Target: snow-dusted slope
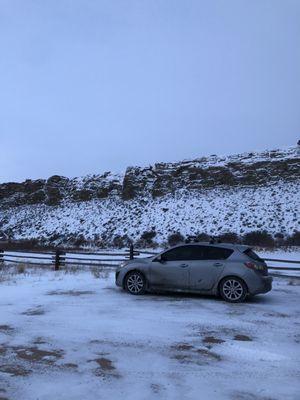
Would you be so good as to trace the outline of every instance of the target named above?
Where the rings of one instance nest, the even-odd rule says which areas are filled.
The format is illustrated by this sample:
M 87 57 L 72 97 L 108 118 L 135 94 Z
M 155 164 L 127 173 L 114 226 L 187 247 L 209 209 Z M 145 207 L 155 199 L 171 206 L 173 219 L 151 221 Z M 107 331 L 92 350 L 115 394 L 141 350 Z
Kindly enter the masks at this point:
M 132 167 L 127 170 L 124 176 L 109 174 L 70 180 L 60 177 L 53 177 L 46 181 L 28 181 L 22 184 L 12 184 L 0 185 L 1 214 L 0 221 L 0 229 L 17 239 L 26 238 L 41 238 L 72 243 L 77 238 L 83 238 L 107 245 L 112 243 L 114 236 L 127 236 L 136 240 L 146 231 L 156 231 L 155 241 L 159 243 L 165 241 L 170 233 L 178 231 L 185 235 L 205 232 L 214 235 L 229 231 L 241 234 L 256 230 L 266 230 L 273 234 L 280 232 L 286 235 L 300 229 L 299 216 L 300 192 L 300 160 L 295 149 L 258 153 L 251 153 L 221 158 L 216 156 L 178 163 L 160 164 L 147 168 Z M 26 189 L 26 185 L 33 187 L 38 182 L 41 200 L 32 201 L 35 191 Z M 7 190 L 10 185 L 18 185 L 19 190 Z M 6 189 L 7 196 L 2 194 Z

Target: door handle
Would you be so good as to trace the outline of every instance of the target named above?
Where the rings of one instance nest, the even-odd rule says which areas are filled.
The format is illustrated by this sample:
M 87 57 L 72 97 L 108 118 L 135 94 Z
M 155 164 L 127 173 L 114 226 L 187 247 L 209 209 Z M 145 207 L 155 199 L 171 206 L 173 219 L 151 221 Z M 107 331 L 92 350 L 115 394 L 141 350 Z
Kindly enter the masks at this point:
M 215 267 L 219 267 L 223 266 L 223 264 L 219 262 L 217 262 L 213 264 Z
M 180 267 L 183 268 L 187 268 L 188 266 L 188 264 L 181 264 Z

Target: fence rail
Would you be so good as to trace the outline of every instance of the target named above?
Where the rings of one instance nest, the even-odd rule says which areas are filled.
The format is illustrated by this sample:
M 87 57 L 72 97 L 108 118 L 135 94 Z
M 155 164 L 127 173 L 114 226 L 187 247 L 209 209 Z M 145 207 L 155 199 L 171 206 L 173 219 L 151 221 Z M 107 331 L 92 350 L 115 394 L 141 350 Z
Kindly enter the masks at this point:
M 38 265 L 53 266 L 55 270 L 57 270 L 64 266 L 71 265 L 100 267 L 105 266 L 115 266 L 119 263 L 138 256 L 144 255 L 148 256 L 157 254 L 155 252 L 147 251 L 135 250 L 132 245 L 127 251 L 111 252 L 106 251 L 92 252 L 77 250 L 64 250 L 58 249 L 54 251 L 22 250 L 10 250 L 0 249 L 0 265 L 5 262 L 10 263 L 25 263 L 31 265 Z M 300 264 L 300 260 L 290 260 L 267 258 L 263 259 L 267 262 L 286 264 L 297 264 L 299 267 L 273 266 L 268 265 L 268 269 L 272 270 L 291 271 L 300 271 Z M 105 258 L 100 258 L 104 256 Z
M 0 249 L 0 263 L 17 263 L 15 264 L 25 263 L 31 265 L 42 265 L 47 266 L 52 265 L 56 271 L 63 266 L 72 265 L 101 267 L 104 266 L 115 266 L 120 263 L 141 255 L 155 255 L 156 253 L 148 251 L 135 250 L 132 245 L 128 250 L 124 251 L 110 252 L 106 251 L 92 252 L 79 250 L 66 250 L 58 249 L 54 251 L 22 250 L 10 250 Z
M 274 259 L 264 258 L 265 261 L 278 262 L 288 263 L 295 264 L 300 264 L 300 259 L 299 261 L 295 260 L 288 260 L 278 259 Z

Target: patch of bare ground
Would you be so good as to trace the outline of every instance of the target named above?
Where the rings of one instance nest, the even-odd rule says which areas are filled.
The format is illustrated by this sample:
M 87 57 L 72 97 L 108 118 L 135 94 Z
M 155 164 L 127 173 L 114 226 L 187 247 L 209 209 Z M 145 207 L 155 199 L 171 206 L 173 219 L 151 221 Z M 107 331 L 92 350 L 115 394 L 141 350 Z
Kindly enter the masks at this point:
M 31 370 L 29 370 L 20 365 L 16 364 L 4 364 L 0 365 L 0 372 L 8 374 L 15 377 L 26 376 L 30 374 L 31 372 Z
M 234 340 L 239 341 L 251 341 L 254 340 L 250 337 L 246 335 L 242 334 L 238 334 L 234 336 Z
M 44 350 L 39 348 L 35 346 L 3 346 L 0 348 L 3 355 L 8 354 L 21 360 L 33 363 L 36 362 L 43 362 L 47 364 L 51 364 L 58 360 L 58 359 L 62 358 L 64 353 L 63 350 Z
M 6 346 L 2 345 L 0 348 L 0 354 L 1 358 L 0 365 L 0 372 L 7 374 L 14 377 L 22 376 L 26 376 L 30 374 L 35 367 L 39 368 L 42 364 L 53 367 L 61 367 L 55 363 L 63 357 L 64 352 L 61 350 L 47 350 L 41 349 L 35 346 L 28 347 L 26 346 Z
M 9 334 L 14 332 L 14 328 L 10 327 L 12 326 L 6 325 L 0 325 L 0 333 L 2 333 Z
M 13 349 L 15 353 L 18 358 L 32 363 L 37 363 L 35 362 L 50 364 L 50 365 L 54 363 L 63 356 L 64 352 L 61 350 L 44 350 L 40 349 L 37 347 L 15 347 L 11 348 Z
M 203 343 L 208 346 L 212 346 L 214 344 L 219 344 L 223 343 L 227 340 L 247 341 L 251 341 L 254 339 L 249 336 L 241 332 L 237 329 L 229 328 L 222 326 L 215 330 L 208 329 L 205 327 L 200 328 L 196 326 L 192 329 L 198 333 L 190 335 L 193 337 L 200 335 L 203 337 L 202 342 Z M 222 339 L 218 337 L 220 335 Z
M 171 346 L 171 349 L 174 350 L 181 351 L 185 351 L 190 350 L 194 348 L 194 346 L 187 343 L 178 343 L 176 344 Z
M 152 383 L 150 384 L 150 388 L 154 394 L 158 394 L 162 391 L 165 390 L 164 386 L 160 384 Z
M 240 391 L 232 394 L 232 400 L 276 400 L 274 397 L 264 396 L 259 395 L 248 392 L 244 392 Z
M 299 344 L 300 342 L 300 334 L 296 334 L 294 337 L 295 341 L 295 343 Z
M 132 342 L 118 341 L 109 340 L 105 339 L 91 339 L 89 343 L 94 346 L 107 346 L 115 348 L 126 347 L 126 348 L 130 347 L 131 348 L 144 349 L 145 346 L 143 342 L 140 343 L 136 341 Z
M 213 352 L 206 348 L 196 348 L 192 345 L 185 343 L 178 343 L 170 347 L 174 354 L 170 357 L 182 363 L 195 363 L 200 365 L 205 364 L 211 361 L 221 361 L 221 357 L 218 353 Z
M 42 307 L 42 306 L 38 305 L 40 306 L 35 307 L 37 308 L 32 308 L 25 311 L 20 314 L 24 315 L 31 316 L 36 316 L 45 314 L 45 312 Z
M 98 363 L 101 369 L 105 371 L 112 371 L 116 369 L 111 360 L 103 357 L 102 357 L 94 360 L 94 361 Z
M 121 376 L 118 372 L 112 361 L 108 358 L 104 357 L 100 357 L 89 361 L 92 361 L 98 364 L 98 368 L 95 369 L 94 372 L 95 375 L 103 378 L 112 377 L 117 378 L 121 378 Z
M 19 377 L 26 376 L 38 369 L 40 371 L 42 365 L 53 368 L 73 369 L 73 371 L 78 368 L 77 364 L 68 363 L 62 364 L 57 363 L 63 358 L 64 351 L 59 349 L 42 349 L 36 346 L 6 346 L 2 345 L 0 348 L 0 373 L 8 374 L 13 377 Z M 39 343 L 42 341 L 38 339 Z
M 206 349 L 197 349 L 197 353 L 201 355 L 204 359 L 212 360 L 221 361 L 221 358 L 222 359 L 220 355 L 216 353 Z
M 65 364 L 61 364 L 60 367 L 61 368 L 75 371 L 76 370 L 78 369 L 78 364 L 74 363 L 63 363 Z
M 55 290 L 57 291 L 53 291 L 47 292 L 47 295 L 56 295 L 71 296 L 75 296 L 90 295 L 96 293 L 93 291 L 87 291 L 71 290 L 65 291 Z
M 292 316 L 290 315 L 285 313 L 275 312 L 270 312 L 268 313 L 264 313 L 263 316 L 270 317 L 287 318 Z
M 41 337 L 37 337 L 33 342 L 33 344 L 37 345 L 41 344 L 45 344 L 47 343 L 46 339 L 45 339 Z
M 225 340 L 217 338 L 213 336 L 207 336 L 201 341 L 205 344 L 211 345 L 214 344 L 220 344 L 225 342 Z
M 180 362 L 181 363 L 191 363 L 193 362 L 192 357 L 190 354 L 175 354 L 170 358 L 172 358 Z

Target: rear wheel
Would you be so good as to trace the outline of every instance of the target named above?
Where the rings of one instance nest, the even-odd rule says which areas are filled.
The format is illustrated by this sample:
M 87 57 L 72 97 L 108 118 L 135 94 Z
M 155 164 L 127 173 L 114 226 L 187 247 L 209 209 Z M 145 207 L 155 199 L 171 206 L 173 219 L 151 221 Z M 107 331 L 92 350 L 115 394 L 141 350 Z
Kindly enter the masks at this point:
M 138 271 L 133 271 L 129 273 L 128 273 L 126 277 L 125 278 L 125 289 L 131 294 L 135 295 L 139 295 L 145 293 L 146 287 L 146 281 L 143 275 Z
M 233 303 L 243 302 L 245 300 L 247 293 L 247 288 L 244 282 L 240 279 L 236 277 L 227 277 L 222 280 L 220 286 L 220 292 L 221 296 L 225 301 Z

